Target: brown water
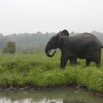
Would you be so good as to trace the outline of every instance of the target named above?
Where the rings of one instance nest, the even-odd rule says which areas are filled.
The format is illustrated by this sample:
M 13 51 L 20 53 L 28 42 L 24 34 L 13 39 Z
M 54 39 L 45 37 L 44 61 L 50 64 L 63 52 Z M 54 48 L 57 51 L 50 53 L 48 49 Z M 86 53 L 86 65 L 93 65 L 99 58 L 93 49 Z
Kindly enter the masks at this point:
M 26 91 L 23 90 L 19 91 L 21 90 L 17 91 L 18 90 L 14 91 L 4 91 L 0 92 L 0 103 L 103 103 L 103 97 L 99 97 L 94 95 L 89 91 L 82 89 L 66 87 L 62 87 L 62 88 L 45 89 L 33 90 L 34 89 L 30 90 L 26 90 Z

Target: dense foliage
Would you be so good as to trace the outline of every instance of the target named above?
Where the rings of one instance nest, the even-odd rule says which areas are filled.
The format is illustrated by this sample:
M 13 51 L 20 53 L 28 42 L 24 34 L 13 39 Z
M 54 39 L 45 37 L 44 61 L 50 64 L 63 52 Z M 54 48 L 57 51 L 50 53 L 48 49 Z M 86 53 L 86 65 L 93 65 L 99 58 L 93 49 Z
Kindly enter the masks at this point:
M 85 67 L 85 60 L 80 59 L 78 60 L 78 64 L 75 66 L 70 66 L 69 61 L 65 69 L 61 69 L 59 68 L 60 60 L 59 62 L 60 57 L 60 53 L 57 53 L 53 58 L 49 58 L 43 53 L 38 53 L 36 54 L 16 54 L 12 55 L 6 54 L 0 54 L 0 87 L 6 88 L 17 87 L 52 87 L 62 85 L 68 85 L 66 86 L 72 85 L 85 86 L 89 89 L 98 91 L 103 92 L 103 56 L 102 59 L 101 67 L 97 68 L 94 62 L 93 64 L 92 62 L 91 66 L 87 67 Z

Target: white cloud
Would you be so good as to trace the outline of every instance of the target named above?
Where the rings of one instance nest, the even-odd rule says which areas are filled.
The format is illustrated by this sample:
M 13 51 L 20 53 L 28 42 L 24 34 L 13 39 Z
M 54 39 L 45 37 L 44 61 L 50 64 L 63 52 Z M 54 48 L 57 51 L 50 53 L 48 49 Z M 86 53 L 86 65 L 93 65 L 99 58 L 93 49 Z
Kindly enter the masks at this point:
M 51 31 L 57 32 L 65 28 L 69 30 L 71 33 L 71 31 L 80 32 L 86 32 L 84 31 L 90 32 L 93 30 L 95 30 L 103 32 L 103 5 L 102 7 L 103 1 L 101 0 L 0 0 L 0 32 L 4 34 L 16 33 L 25 32 L 35 32 L 39 31 L 44 32 L 48 31 L 49 32 L 53 32 Z

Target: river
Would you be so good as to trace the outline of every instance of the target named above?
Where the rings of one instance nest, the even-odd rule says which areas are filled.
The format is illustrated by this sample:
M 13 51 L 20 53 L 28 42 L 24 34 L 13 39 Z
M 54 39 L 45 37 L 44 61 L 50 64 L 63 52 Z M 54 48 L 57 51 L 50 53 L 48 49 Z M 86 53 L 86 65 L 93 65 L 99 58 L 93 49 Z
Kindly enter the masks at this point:
M 62 87 L 60 88 L 55 88 L 49 89 L 51 88 L 45 89 L 38 89 L 22 90 L 23 89 L 19 90 L 1 91 L 0 94 L 0 103 L 103 103 L 103 97 L 96 96 L 91 92 L 87 90 L 78 88 L 70 87 Z

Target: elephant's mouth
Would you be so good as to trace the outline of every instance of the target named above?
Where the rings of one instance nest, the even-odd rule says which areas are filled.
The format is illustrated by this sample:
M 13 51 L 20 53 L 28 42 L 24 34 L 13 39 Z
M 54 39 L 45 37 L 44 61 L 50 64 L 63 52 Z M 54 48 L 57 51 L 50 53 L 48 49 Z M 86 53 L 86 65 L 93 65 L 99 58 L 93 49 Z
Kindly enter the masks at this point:
M 56 51 L 55 49 L 51 55 L 51 51 L 52 52 L 50 48 L 46 53 L 48 57 L 53 57 L 56 52 Z

